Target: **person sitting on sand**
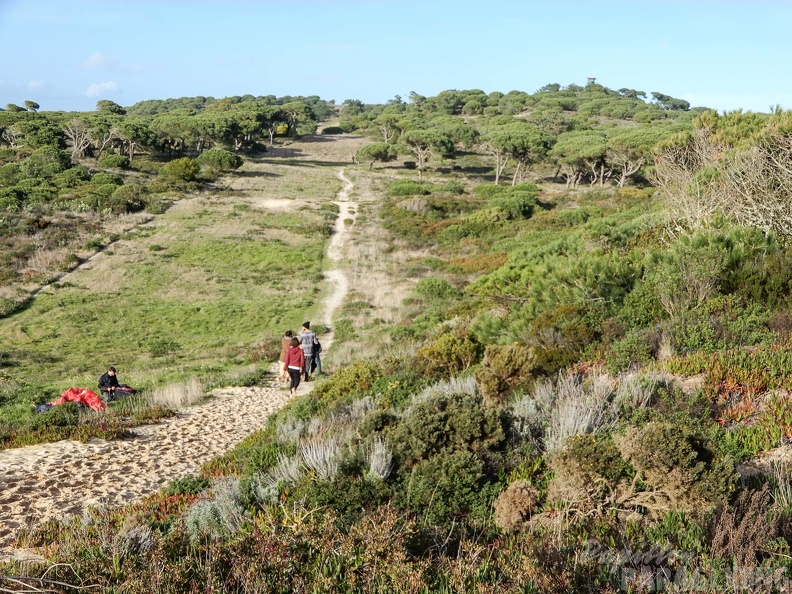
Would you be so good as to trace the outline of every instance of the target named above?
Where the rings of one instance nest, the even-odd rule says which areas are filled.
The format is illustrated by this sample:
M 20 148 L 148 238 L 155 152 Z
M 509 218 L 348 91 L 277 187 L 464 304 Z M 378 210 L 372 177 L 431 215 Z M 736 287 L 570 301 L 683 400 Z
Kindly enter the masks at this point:
M 112 401 L 116 388 L 120 386 L 116 374 L 116 369 L 112 366 L 108 368 L 107 372 L 100 376 L 98 385 L 101 395 Z
M 290 390 L 292 396 L 296 395 L 297 389 L 300 383 L 301 375 L 305 365 L 305 358 L 301 347 L 300 342 L 297 338 L 292 338 L 289 348 L 286 355 L 286 365 L 290 378 Z

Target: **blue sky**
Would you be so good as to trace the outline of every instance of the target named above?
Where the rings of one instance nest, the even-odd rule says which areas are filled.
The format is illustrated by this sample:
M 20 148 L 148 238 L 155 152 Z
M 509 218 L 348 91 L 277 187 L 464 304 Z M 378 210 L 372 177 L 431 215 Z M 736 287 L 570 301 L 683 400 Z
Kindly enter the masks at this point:
M 92 110 L 101 98 L 128 106 L 140 100 L 199 95 L 219 97 L 235 95 L 315 95 L 340 102 L 349 97 L 377 103 L 414 91 L 430 97 L 445 89 L 520 90 L 533 92 L 547 83 L 584 84 L 588 76 L 613 89 L 625 87 L 660 92 L 720 110 L 768 111 L 772 104 L 792 109 L 792 77 L 788 76 L 792 55 L 792 0 L 631 0 L 570 1 L 301 0 L 0 0 L 0 39 L 6 56 L 0 69 L 0 106 L 29 99 L 40 103 L 42 110 Z

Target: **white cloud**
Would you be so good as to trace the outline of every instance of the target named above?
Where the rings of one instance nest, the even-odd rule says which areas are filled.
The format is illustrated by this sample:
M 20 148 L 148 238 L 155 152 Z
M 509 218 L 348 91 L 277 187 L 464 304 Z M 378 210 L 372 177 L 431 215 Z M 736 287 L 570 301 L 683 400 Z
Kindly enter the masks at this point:
M 28 81 L 27 86 L 28 90 L 37 90 L 41 89 L 45 86 L 46 82 L 45 80 L 32 80 Z
M 107 82 L 94 83 L 89 86 L 85 92 L 85 95 L 89 97 L 95 97 L 103 95 L 108 95 L 114 93 L 118 88 L 116 81 L 105 81 Z
M 116 62 L 101 52 L 95 51 L 89 56 L 87 60 L 82 63 L 82 67 L 86 69 L 95 69 L 113 66 Z

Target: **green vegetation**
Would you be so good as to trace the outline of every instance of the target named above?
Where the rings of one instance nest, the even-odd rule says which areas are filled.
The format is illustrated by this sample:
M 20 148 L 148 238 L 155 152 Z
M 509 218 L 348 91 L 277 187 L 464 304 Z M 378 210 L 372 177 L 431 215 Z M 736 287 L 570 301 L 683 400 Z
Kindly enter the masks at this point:
M 363 166 L 353 170 L 360 197 L 349 264 L 356 276 L 350 295 L 337 317 L 328 377 L 268 419 L 267 428 L 136 507 L 66 524 L 46 524 L 23 533 L 19 543 L 41 549 L 56 563 L 46 577 L 73 582 L 73 573 L 119 591 L 144 591 L 165 574 L 172 591 L 205 590 L 387 592 L 643 592 L 663 590 L 672 579 L 681 592 L 706 583 L 706 591 L 781 591 L 792 574 L 788 467 L 739 466 L 792 437 L 790 337 L 792 333 L 787 171 L 788 114 L 715 114 L 664 94 L 591 86 L 549 85 L 532 94 L 453 91 L 375 106 L 349 99 L 340 110 L 340 129 L 368 134 L 374 143 L 355 152 Z M 278 312 L 267 309 L 268 297 L 288 291 L 300 311 L 310 306 L 332 207 L 279 214 L 251 210 L 221 196 L 166 211 L 148 233 L 118 286 L 100 292 L 124 305 L 115 323 L 126 332 L 149 328 L 135 346 L 143 355 L 128 367 L 170 379 L 188 378 L 201 366 L 218 375 L 243 362 L 238 346 L 251 344 Z M 98 331 L 109 322 L 87 288 L 65 285 L 6 319 L 4 340 L 25 335 L 25 343 L 0 358 L 0 366 L 28 379 L 42 363 L 70 374 L 83 373 L 71 337 L 78 325 Z M 38 154 L 31 167 L 53 172 L 61 167 L 59 153 Z M 16 393 L 2 402 L 21 416 L 29 402 Z M 304 193 L 306 181 L 279 185 L 283 198 Z M 228 334 L 207 336 L 195 329 L 205 324 L 224 328 Z M 206 101 L 178 101 L 205 111 Z M 112 344 L 110 353 L 123 358 L 122 344 Z M 298 266 L 308 279 L 287 277 Z M 137 107 L 156 114 L 160 103 Z M 220 234 L 223 217 L 234 219 Z

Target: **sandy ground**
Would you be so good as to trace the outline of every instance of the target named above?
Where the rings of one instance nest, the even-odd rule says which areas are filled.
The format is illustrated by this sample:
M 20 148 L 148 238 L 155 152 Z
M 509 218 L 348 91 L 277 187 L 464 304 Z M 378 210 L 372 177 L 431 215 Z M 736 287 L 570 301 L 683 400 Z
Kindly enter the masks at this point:
M 95 440 L 86 444 L 69 441 L 37 445 L 0 452 L 0 560 L 15 555 L 11 545 L 18 529 L 48 520 L 82 514 L 88 507 L 98 505 L 117 506 L 133 502 L 160 489 L 173 480 L 197 472 L 201 464 L 228 451 L 250 434 L 265 426 L 268 415 L 282 407 L 289 399 L 289 391 L 275 380 L 267 387 L 226 388 L 213 391 L 211 400 L 181 412 L 175 417 L 159 424 L 137 428 L 132 439 L 109 441 Z M 333 265 L 324 273 L 331 287 L 324 304 L 321 318 L 331 327 L 334 313 L 343 302 L 348 290 L 348 279 L 340 266 L 349 236 L 350 224 L 344 219 L 354 219 L 357 210 L 349 200 L 353 185 L 341 168 L 336 174 L 345 184 L 336 198 L 340 211 L 328 249 L 328 256 Z M 269 199 L 263 195 L 252 197 L 259 207 L 276 209 L 294 207 L 294 202 Z M 336 150 L 354 152 L 355 147 L 341 142 Z M 302 383 L 298 393 L 309 393 L 314 384 Z M 325 352 L 331 347 L 331 333 L 322 339 Z M 322 143 L 322 157 L 329 156 L 327 143 Z M 311 158 L 310 152 L 306 151 L 304 157 Z

